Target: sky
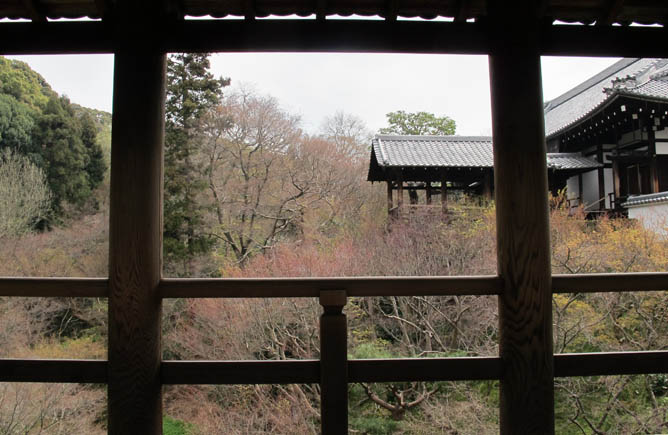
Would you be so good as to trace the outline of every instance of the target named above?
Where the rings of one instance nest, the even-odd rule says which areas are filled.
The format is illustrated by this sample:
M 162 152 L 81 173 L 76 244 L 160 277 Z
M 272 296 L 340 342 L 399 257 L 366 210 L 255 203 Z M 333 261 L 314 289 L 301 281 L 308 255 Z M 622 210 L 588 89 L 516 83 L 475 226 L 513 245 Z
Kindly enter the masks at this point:
M 310 133 L 317 133 L 324 119 L 338 111 L 343 111 L 361 118 L 372 132 L 386 125 L 385 113 L 400 110 L 411 112 L 424 111 L 454 119 L 457 124 L 457 135 L 491 135 L 491 110 L 489 88 L 488 64 L 486 56 L 390 54 L 248 53 L 225 53 L 211 55 L 211 69 L 214 75 L 231 78 L 233 88 L 237 86 L 251 87 L 260 93 L 275 96 L 284 110 L 301 116 L 303 128 Z M 84 106 L 111 112 L 113 81 L 113 55 L 83 55 L 51 56 L 11 56 L 24 61 L 46 79 L 58 93 L 67 95 L 71 101 Z M 544 100 L 553 99 L 615 62 L 619 58 L 567 58 L 547 57 L 542 60 Z

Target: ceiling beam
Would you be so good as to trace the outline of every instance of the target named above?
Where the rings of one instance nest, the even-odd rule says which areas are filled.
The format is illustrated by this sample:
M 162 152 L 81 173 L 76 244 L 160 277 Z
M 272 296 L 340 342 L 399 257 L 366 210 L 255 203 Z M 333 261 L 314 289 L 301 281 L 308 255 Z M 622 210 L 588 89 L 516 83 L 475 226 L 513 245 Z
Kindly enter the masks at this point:
M 162 27 L 155 27 L 149 34 L 155 39 L 154 43 L 164 51 L 277 52 L 352 52 L 462 54 L 489 54 L 496 44 L 484 23 L 459 23 L 404 21 L 393 22 L 354 20 L 261 20 L 255 21 L 184 20 L 176 22 L 161 22 Z M 539 37 L 539 50 L 542 55 L 577 56 L 649 57 L 668 57 L 668 28 L 633 27 L 565 26 L 552 25 L 544 27 Z M 115 33 L 113 27 L 101 22 L 49 22 L 36 25 L 32 23 L 0 23 L 1 54 L 111 53 L 118 45 L 118 39 L 122 34 L 122 27 Z
M 47 22 L 46 16 L 42 11 L 41 7 L 38 3 L 38 0 L 21 0 L 24 6 L 28 13 L 27 15 L 30 17 L 33 23 L 43 23 Z
M 613 24 L 621 11 L 624 4 L 624 0 L 606 0 L 605 3 L 606 4 L 596 25 L 608 26 Z
M 456 0 L 455 5 L 454 17 L 454 21 L 458 23 L 466 22 L 468 17 L 469 5 L 469 0 Z

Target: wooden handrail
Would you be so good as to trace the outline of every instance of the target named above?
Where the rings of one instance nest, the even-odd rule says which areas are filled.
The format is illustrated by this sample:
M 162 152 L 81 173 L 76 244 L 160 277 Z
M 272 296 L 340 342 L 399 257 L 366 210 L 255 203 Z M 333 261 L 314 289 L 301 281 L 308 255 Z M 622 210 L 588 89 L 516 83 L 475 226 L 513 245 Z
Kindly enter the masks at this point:
M 320 290 L 345 289 L 350 297 L 403 296 L 495 295 L 499 295 L 502 285 L 501 278 L 491 275 L 487 276 L 377 277 L 272 278 L 243 278 L 189 279 L 165 278 L 160 281 L 160 293 L 163 298 L 264 298 L 319 297 Z M 629 273 L 557 274 L 552 276 L 552 293 L 590 293 L 636 291 L 655 291 L 668 290 L 668 272 L 639 272 Z M 23 297 L 108 297 L 108 278 L 15 278 L 0 278 L 0 296 Z
M 227 385 L 260 384 L 319 383 L 320 377 L 320 360 L 252 361 L 180 361 L 164 360 L 161 364 L 161 382 L 166 385 L 179 384 L 223 384 Z M 503 374 L 503 364 L 499 357 L 458 357 L 454 358 L 413 358 L 348 360 L 348 383 L 365 382 L 455 381 L 500 379 Z M 668 366 L 668 350 L 658 351 L 582 353 L 578 354 L 554 354 L 555 377 L 623 375 L 665 373 Z M 107 360 L 5 359 L 0 359 L 0 382 L 107 383 Z

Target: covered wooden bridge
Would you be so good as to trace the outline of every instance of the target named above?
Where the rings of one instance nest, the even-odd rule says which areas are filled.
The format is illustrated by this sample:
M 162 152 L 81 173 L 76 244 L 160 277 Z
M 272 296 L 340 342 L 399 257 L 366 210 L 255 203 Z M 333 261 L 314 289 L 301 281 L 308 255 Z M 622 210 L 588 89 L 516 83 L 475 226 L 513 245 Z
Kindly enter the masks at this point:
M 448 190 L 481 196 L 492 200 L 494 188 L 494 166 L 492 138 L 485 136 L 416 136 L 378 135 L 373 139 L 367 180 L 373 182 L 386 182 L 387 188 L 388 214 L 398 215 L 406 206 L 410 209 L 426 207 L 440 207 L 445 214 L 447 208 Z M 549 190 L 554 193 L 565 187 L 568 178 L 602 167 L 599 163 L 578 153 L 547 153 L 546 158 Z M 434 194 L 440 195 L 440 205 L 434 205 L 432 199 Z M 404 204 L 404 190 L 409 191 L 409 204 Z M 423 196 L 417 192 L 424 192 Z
M 585 354 L 553 354 L 552 293 L 642 291 L 666 290 L 667 273 L 580 275 L 551 275 L 547 192 L 548 186 L 540 55 L 668 57 L 668 6 L 664 0 L 413 0 L 226 0 L 1 0 L 0 18 L 21 19 L 28 22 L 0 22 L 0 54 L 114 53 L 114 74 L 108 277 L 95 279 L 59 278 L 0 278 L 0 297 L 107 297 L 109 322 L 108 359 L 93 360 L 0 359 L 0 381 L 101 383 L 108 385 L 108 431 L 112 434 L 160 434 L 162 430 L 162 385 L 175 384 L 319 383 L 321 394 L 321 422 L 323 434 L 347 434 L 348 384 L 355 382 L 444 381 L 493 379 L 500 382 L 499 413 L 501 434 L 554 434 L 554 377 L 666 373 L 668 350 Z M 497 272 L 496 276 L 272 279 L 167 279 L 162 277 L 163 150 L 166 53 L 177 51 L 266 51 L 467 54 L 489 55 L 494 148 L 493 152 L 497 231 Z M 172 361 L 162 359 L 161 324 L 163 298 L 316 297 L 324 308 L 320 323 L 320 359 L 285 361 Z M 348 297 L 421 296 L 430 295 L 498 295 L 499 355 L 485 357 L 360 360 L 347 359 L 347 320 L 343 310 Z M 451 22 L 407 21 L 404 17 L 449 18 Z M 255 19 L 294 14 L 310 18 L 305 20 Z M 93 21 L 63 22 L 52 19 L 90 17 Z M 374 17 L 368 20 L 339 19 L 352 14 Z M 631 22 L 661 25 L 657 27 L 630 27 Z M 561 25 L 565 21 L 596 25 Z M 240 19 L 217 20 L 231 14 Z

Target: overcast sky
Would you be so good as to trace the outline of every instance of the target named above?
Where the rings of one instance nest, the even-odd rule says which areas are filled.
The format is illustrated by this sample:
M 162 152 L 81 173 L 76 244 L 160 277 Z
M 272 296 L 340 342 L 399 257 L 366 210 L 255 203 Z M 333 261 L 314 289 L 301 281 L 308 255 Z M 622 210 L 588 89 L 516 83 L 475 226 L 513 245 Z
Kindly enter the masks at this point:
M 360 117 L 373 132 L 385 125 L 385 114 L 396 110 L 432 112 L 440 116 L 447 115 L 457 122 L 457 135 L 491 135 L 491 121 L 487 58 L 482 56 L 382 54 L 244 54 L 215 54 L 211 56 L 212 71 L 215 75 L 231 78 L 233 86 L 241 84 L 254 87 L 258 91 L 276 97 L 284 109 L 301 115 L 303 128 L 310 132 L 316 132 L 324 117 L 341 110 Z M 24 60 L 45 78 L 58 93 L 65 94 L 75 103 L 111 112 L 113 55 L 71 55 L 67 56 L 17 56 L 12 58 Z M 543 58 L 543 83 L 545 100 L 553 99 L 618 60 L 611 58 L 553 58 Z

